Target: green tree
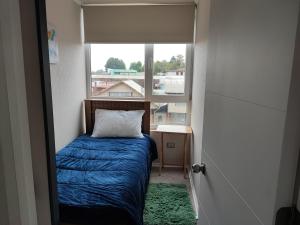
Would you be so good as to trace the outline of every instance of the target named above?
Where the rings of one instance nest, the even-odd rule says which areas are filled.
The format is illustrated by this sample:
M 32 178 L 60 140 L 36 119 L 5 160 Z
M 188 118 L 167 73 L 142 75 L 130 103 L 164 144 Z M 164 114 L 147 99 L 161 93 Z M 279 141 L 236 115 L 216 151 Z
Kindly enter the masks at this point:
M 175 56 L 172 56 L 170 60 L 170 63 L 176 63 L 176 59 Z
M 105 65 L 105 68 L 107 72 L 107 69 L 126 69 L 126 66 L 123 60 L 116 58 L 111 57 L 111 58 L 108 59 Z
M 182 55 L 177 55 L 176 60 L 176 61 L 179 66 L 179 68 L 181 68 L 185 67 L 184 56 Z
M 170 60 L 168 67 L 168 70 L 176 70 L 182 68 L 186 67 L 185 66 L 184 57 L 183 55 L 178 55 L 175 57 L 173 56 Z
M 165 73 L 169 70 L 168 69 L 169 62 L 168 62 L 165 60 L 161 61 L 158 61 L 154 62 L 153 69 L 154 70 L 154 74 L 161 73 Z
M 170 61 L 162 60 L 164 61 L 155 61 L 153 66 L 154 74 L 163 73 L 165 73 L 169 71 L 173 71 L 181 68 L 185 68 L 185 64 L 184 57 L 183 55 L 177 55 L 176 57 L 174 56 L 171 57 Z
M 139 60 L 138 62 L 134 62 L 130 64 L 130 68 L 128 69 L 132 70 L 136 70 L 138 72 L 143 72 L 144 70 L 144 68 L 141 62 Z

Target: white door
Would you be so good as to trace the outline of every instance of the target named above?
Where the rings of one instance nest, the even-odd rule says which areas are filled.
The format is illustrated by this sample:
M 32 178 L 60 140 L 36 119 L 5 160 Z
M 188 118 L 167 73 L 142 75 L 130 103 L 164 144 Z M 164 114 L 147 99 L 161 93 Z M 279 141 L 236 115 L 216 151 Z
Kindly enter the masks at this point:
M 247 1 L 235 0 L 211 0 L 209 31 L 210 29 L 207 63 L 203 134 L 202 148 L 196 145 L 194 149 L 201 149 L 201 158 L 194 161 L 206 163 L 206 175 L 199 174 L 194 175 L 197 189 L 199 204 L 199 218 L 198 225 L 269 225 L 273 224 L 280 196 L 278 192 L 278 183 L 287 105 L 293 58 L 294 43 L 296 32 L 299 1 L 295 0 L 286 1 L 256 0 Z M 195 58 L 195 69 L 201 54 L 196 51 L 202 51 L 201 44 L 207 40 L 196 37 Z M 194 89 L 200 86 L 201 79 L 195 78 L 198 71 L 194 71 Z M 202 25 L 198 14 L 198 28 Z M 197 119 L 192 126 L 197 127 Z M 200 0 L 199 4 L 206 1 Z M 198 100 L 193 99 L 193 104 Z

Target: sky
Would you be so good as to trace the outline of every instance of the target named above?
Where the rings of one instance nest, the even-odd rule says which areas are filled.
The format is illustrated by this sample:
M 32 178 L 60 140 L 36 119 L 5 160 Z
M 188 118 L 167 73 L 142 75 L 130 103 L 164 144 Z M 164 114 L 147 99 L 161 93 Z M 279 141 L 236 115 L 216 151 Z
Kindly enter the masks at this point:
M 130 63 L 140 61 L 144 64 L 145 46 L 144 44 L 91 44 L 91 70 L 94 71 L 101 70 L 99 69 L 105 70 L 104 66 L 108 58 L 112 57 L 121 59 L 125 62 L 127 70 L 129 69 Z M 169 61 L 172 56 L 176 56 L 180 54 L 185 56 L 185 52 L 186 44 L 158 44 L 154 46 L 154 61 L 160 61 L 165 60 Z

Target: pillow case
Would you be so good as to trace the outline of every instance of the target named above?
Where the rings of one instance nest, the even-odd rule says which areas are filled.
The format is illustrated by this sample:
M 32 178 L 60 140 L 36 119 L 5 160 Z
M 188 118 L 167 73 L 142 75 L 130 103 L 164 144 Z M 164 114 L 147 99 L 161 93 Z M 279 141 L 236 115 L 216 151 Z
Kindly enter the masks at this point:
M 143 137 L 141 130 L 142 122 L 142 118 L 145 111 L 143 110 L 126 111 L 120 110 L 115 110 L 95 109 L 95 122 L 92 137 Z

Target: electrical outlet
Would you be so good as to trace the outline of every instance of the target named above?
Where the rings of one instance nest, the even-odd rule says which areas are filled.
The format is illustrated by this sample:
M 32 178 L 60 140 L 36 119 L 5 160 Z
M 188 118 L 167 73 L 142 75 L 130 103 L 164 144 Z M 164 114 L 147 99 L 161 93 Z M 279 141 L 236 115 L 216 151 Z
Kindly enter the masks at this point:
M 174 142 L 167 142 L 166 146 L 168 147 L 166 148 L 175 148 L 176 147 Z

